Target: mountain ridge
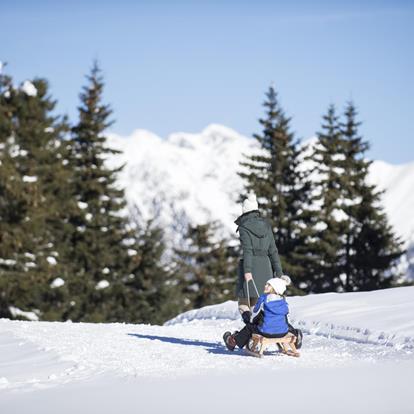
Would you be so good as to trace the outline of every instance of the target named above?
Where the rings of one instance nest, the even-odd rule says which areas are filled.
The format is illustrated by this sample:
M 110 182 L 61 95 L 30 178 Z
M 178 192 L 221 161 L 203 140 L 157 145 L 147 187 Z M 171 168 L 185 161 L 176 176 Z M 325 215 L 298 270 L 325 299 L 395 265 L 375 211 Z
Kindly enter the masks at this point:
M 181 237 L 188 224 L 202 224 L 209 221 L 217 221 L 222 224 L 219 235 L 232 239 L 236 238 L 234 221 L 241 213 L 241 207 L 237 200 L 243 193 L 243 181 L 236 173 L 241 170 L 240 162 L 246 154 L 260 151 L 256 140 L 242 135 L 233 129 L 219 124 L 210 124 L 199 133 L 177 132 L 162 138 L 150 131 L 138 129 L 127 136 L 108 134 L 108 145 L 122 152 L 108 159 L 109 165 L 114 167 L 122 164 L 126 164 L 119 177 L 119 183 L 125 189 L 129 208 L 135 208 L 144 219 L 156 218 L 157 222 L 165 229 L 167 243 L 172 244 L 180 243 Z M 414 246 L 414 217 L 411 213 L 414 209 L 414 162 L 396 165 L 379 160 L 373 162 L 370 168 L 369 181 L 383 191 L 381 202 L 397 235 L 404 241 L 406 247 Z M 310 143 L 312 138 L 303 144 Z

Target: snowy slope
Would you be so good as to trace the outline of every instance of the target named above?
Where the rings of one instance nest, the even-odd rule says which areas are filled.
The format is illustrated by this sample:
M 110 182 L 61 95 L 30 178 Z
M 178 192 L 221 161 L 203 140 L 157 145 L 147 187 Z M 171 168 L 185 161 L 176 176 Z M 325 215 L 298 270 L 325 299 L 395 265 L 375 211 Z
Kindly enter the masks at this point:
M 147 411 L 154 413 L 204 413 L 246 410 L 246 406 L 268 403 L 279 409 L 288 409 L 292 412 L 329 413 L 410 413 L 412 408 L 411 387 L 414 369 L 413 339 L 414 287 L 409 287 L 366 293 L 328 294 L 289 298 L 293 320 L 305 329 L 304 344 L 299 359 L 284 356 L 272 350 L 261 360 L 244 355 L 240 350 L 230 353 L 221 342 L 222 332 L 241 328 L 234 301 L 180 315 L 165 326 L 110 324 L 27 322 L 0 320 L 0 407 L 2 413 L 56 413 L 65 414 L 94 412 L 105 413 L 121 412 L 126 413 Z M 384 338 L 393 338 L 386 343 L 379 337 L 344 335 L 344 326 L 351 330 L 362 329 L 383 333 Z M 330 332 L 315 328 L 329 325 Z
M 414 162 L 403 165 L 393 165 L 380 161 L 375 161 L 372 165 L 370 171 L 370 179 L 372 183 L 376 185 L 385 192 L 382 198 L 391 223 L 399 235 L 405 240 L 414 244 Z
M 126 167 L 120 179 L 120 183 L 126 190 L 129 203 L 137 205 L 146 218 L 159 214 L 162 223 L 167 227 L 169 239 L 175 240 L 176 231 L 189 222 L 200 224 L 210 220 L 217 220 L 224 224 L 224 232 L 234 236 L 235 226 L 233 222 L 241 212 L 237 200 L 243 189 L 242 180 L 236 173 L 241 170 L 239 163 L 243 158 L 243 154 L 250 154 L 257 149 L 256 141 L 246 137 L 227 127 L 212 124 L 198 134 L 176 133 L 164 139 L 144 130 L 137 130 L 127 137 L 123 137 L 113 134 L 109 136 L 109 145 L 121 150 L 124 153 L 111 160 L 112 164 L 126 163 Z M 393 165 L 380 161 L 374 161 L 370 171 L 370 180 L 384 190 L 383 204 L 396 231 L 405 241 L 411 241 L 414 236 L 414 190 L 414 163 L 403 165 Z
M 308 333 L 346 339 L 354 341 L 394 346 L 398 349 L 409 349 L 414 351 L 414 307 L 414 287 L 405 287 L 369 292 L 359 292 L 343 294 L 335 293 L 328 293 L 289 298 L 290 316 L 292 323 Z M 219 305 L 214 305 L 186 312 L 167 322 L 166 325 L 171 325 L 199 320 L 213 319 L 217 320 L 224 319 L 239 320 L 238 308 L 232 300 Z

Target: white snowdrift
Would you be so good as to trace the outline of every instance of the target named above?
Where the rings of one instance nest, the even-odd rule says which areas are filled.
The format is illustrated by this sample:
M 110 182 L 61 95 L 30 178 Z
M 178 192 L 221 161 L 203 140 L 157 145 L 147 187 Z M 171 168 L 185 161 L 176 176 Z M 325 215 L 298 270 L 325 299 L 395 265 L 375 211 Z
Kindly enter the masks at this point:
M 331 293 L 310 295 L 303 297 L 289 297 L 290 319 L 294 325 L 311 334 L 316 334 L 368 343 L 375 343 L 394 346 L 398 349 L 414 349 L 414 287 L 405 287 L 369 292 L 345 293 Z M 229 301 L 222 304 L 209 306 L 199 309 L 186 312 L 167 322 L 166 326 L 198 320 L 219 319 L 225 319 L 236 320 L 240 319 L 236 302 Z

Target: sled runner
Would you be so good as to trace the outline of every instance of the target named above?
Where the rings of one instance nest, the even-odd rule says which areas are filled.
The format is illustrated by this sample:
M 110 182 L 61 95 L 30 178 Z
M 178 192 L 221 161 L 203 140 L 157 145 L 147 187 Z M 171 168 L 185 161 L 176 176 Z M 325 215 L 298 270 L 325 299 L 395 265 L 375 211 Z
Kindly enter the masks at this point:
M 253 334 L 245 350 L 248 354 L 259 358 L 263 357 L 263 354 L 269 345 L 276 344 L 281 351 L 283 353 L 289 356 L 298 357 L 301 355 L 297 350 L 295 344 L 296 338 L 293 334 L 289 332 L 284 337 L 278 338 L 269 338 L 262 336 L 258 334 Z

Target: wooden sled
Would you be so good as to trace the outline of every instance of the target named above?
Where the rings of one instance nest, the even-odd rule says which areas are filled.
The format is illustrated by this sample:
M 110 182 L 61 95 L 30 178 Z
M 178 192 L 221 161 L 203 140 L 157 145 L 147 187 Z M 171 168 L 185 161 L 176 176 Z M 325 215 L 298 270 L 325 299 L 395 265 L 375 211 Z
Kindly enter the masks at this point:
M 259 358 L 263 357 L 263 352 L 267 349 L 269 345 L 276 344 L 281 351 L 283 353 L 289 356 L 299 357 L 300 355 L 295 346 L 296 338 L 293 334 L 289 332 L 284 337 L 278 338 L 269 338 L 262 336 L 258 334 L 253 334 L 245 350 L 248 354 Z

